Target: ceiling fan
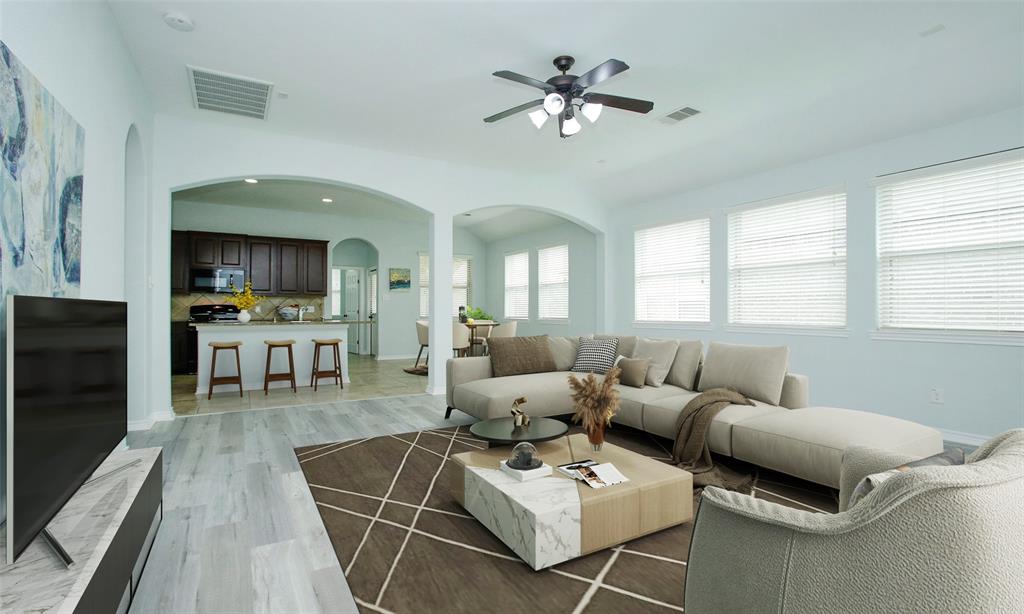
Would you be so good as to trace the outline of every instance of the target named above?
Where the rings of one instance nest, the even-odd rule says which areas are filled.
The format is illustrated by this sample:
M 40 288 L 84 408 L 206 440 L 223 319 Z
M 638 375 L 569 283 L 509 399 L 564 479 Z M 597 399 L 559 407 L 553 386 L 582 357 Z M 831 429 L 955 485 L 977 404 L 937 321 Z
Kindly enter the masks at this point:
M 582 126 L 576 116 L 576 107 L 592 123 L 597 121 L 604 106 L 645 114 L 653 110 L 653 102 L 606 94 L 584 92 L 588 88 L 630 68 L 620 60 L 610 59 L 580 76 L 567 74 L 576 61 L 572 56 L 562 55 L 553 59 L 553 64 L 562 74 L 553 76 L 545 82 L 510 71 L 498 71 L 492 75 L 541 89 L 547 95 L 543 98 L 531 101 L 485 118 L 484 122 L 491 123 L 536 107 L 543 107 L 529 113 L 529 118 L 539 130 L 550 116 L 557 116 L 561 138 L 566 138 L 579 132 Z

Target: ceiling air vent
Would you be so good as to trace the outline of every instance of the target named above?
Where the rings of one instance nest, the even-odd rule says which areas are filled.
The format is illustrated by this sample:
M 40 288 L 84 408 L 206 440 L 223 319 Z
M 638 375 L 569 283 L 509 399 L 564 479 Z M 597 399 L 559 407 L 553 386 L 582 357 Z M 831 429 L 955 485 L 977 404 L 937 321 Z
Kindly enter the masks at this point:
M 700 113 L 699 110 L 689 107 L 683 107 L 665 116 L 662 120 L 665 123 L 677 123 Z
M 260 119 L 266 119 L 271 94 L 273 87 L 272 83 L 195 67 L 187 66 L 193 101 L 196 108 L 233 114 Z

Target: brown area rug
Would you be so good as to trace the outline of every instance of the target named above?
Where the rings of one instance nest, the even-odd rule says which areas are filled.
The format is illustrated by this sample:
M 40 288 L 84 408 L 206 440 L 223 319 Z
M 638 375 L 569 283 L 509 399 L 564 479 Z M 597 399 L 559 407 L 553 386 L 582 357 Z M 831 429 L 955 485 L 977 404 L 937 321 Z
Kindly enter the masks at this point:
M 363 612 L 421 613 L 426 612 L 496 612 L 571 613 L 582 603 L 584 612 L 682 612 L 683 588 L 692 523 L 687 523 L 535 573 L 500 541 L 453 500 L 448 486 L 457 468 L 446 460 L 449 455 L 486 447 L 485 443 L 471 437 L 467 426 L 441 429 L 299 448 L 295 451 L 351 590 Z M 832 513 L 837 509 L 835 493 L 829 489 L 760 470 L 753 496 L 800 508 Z M 671 443 L 632 429 L 618 428 L 606 432 L 608 442 L 668 462 Z
M 411 367 L 403 368 L 404 372 L 415 375 L 426 376 L 428 375 L 429 371 L 427 366 L 417 366 L 415 367 Z

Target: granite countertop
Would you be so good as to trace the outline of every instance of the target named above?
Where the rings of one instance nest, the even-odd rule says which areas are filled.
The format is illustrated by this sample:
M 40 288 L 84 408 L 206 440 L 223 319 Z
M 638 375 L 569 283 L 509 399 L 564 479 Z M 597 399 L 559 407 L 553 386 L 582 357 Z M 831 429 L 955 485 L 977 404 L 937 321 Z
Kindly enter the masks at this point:
M 257 321 L 253 320 L 248 323 L 232 322 L 225 322 L 193 323 L 197 327 L 246 327 L 271 326 L 287 326 L 291 327 L 298 326 L 336 326 L 349 325 L 348 321 L 341 320 L 325 321 L 318 320 L 294 321 Z

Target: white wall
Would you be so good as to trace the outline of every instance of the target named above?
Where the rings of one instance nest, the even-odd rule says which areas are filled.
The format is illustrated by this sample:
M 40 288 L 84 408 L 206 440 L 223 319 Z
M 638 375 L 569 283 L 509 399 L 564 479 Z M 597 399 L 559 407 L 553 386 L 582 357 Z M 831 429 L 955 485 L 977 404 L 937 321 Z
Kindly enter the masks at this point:
M 125 295 L 125 148 L 130 126 L 136 125 L 144 154 L 148 159 L 152 142 L 151 108 L 148 97 L 106 3 L 53 3 L 4 1 L 0 6 L 0 38 L 66 110 L 83 126 L 85 133 L 81 297 L 122 300 Z M 139 424 L 147 421 L 151 409 L 142 403 L 129 407 L 129 422 Z M 138 226 L 128 232 L 145 233 L 145 215 L 135 222 Z M 145 382 L 131 381 L 130 397 L 138 387 L 144 390 Z M 2 448 L 7 438 L 0 437 L 0 459 L 6 458 Z M 147 202 L 132 203 L 148 211 Z M 130 341 L 140 346 L 145 340 L 134 338 Z M 6 490 L 0 486 L 0 498 Z
M 610 329 L 655 337 L 682 337 L 756 344 L 785 344 L 791 348 L 791 370 L 811 376 L 811 403 L 871 410 L 924 423 L 944 430 L 950 439 L 971 442 L 972 436 L 985 437 L 1024 423 L 1024 351 L 1023 347 L 874 339 L 870 334 L 876 327 L 875 285 L 874 190 L 870 182 L 878 175 L 1024 146 L 1024 109 L 1013 110 L 821 158 L 615 211 L 609 222 L 609 277 L 606 283 L 613 301 L 610 311 Z M 726 327 L 727 275 L 725 209 L 735 205 L 830 186 L 844 186 L 847 193 L 848 221 L 848 337 L 772 333 L 737 332 Z M 633 231 L 639 226 L 675 220 L 698 214 L 712 215 L 712 324 L 709 330 L 640 327 L 633 324 Z M 944 388 L 945 404 L 929 404 L 929 389 Z
M 530 252 L 530 319 L 518 323 L 517 333 L 521 335 L 537 335 L 546 334 L 554 336 L 592 334 L 599 330 L 599 305 L 604 298 L 598 294 L 598 278 L 600 267 L 597 238 L 592 232 L 574 223 L 564 222 L 539 230 L 487 243 L 487 287 L 486 302 L 480 305 L 501 321 L 505 319 L 504 310 L 504 258 L 506 254 L 524 251 Z M 569 320 L 565 322 L 538 320 L 537 315 L 537 249 L 567 243 L 569 246 Z
M 418 253 L 428 251 L 428 225 L 426 221 L 384 219 L 346 216 L 335 213 L 315 214 L 207 203 L 174 201 L 171 224 L 173 229 L 329 240 L 330 265 L 350 263 L 337 261 L 338 257 L 351 257 L 339 243 L 350 238 L 362 239 L 377 248 L 377 263 L 380 274 L 380 294 L 378 324 L 378 358 L 385 359 L 415 357 L 418 347 L 414 324 L 418 316 L 419 305 L 418 282 Z M 486 255 L 477 237 L 466 232 L 455 232 L 454 253 L 470 255 L 476 261 L 485 262 Z M 387 270 L 391 268 L 411 268 L 413 275 L 411 290 L 390 292 L 387 286 Z M 474 269 L 474 284 L 483 284 L 483 271 Z M 365 263 L 366 253 L 353 254 Z

